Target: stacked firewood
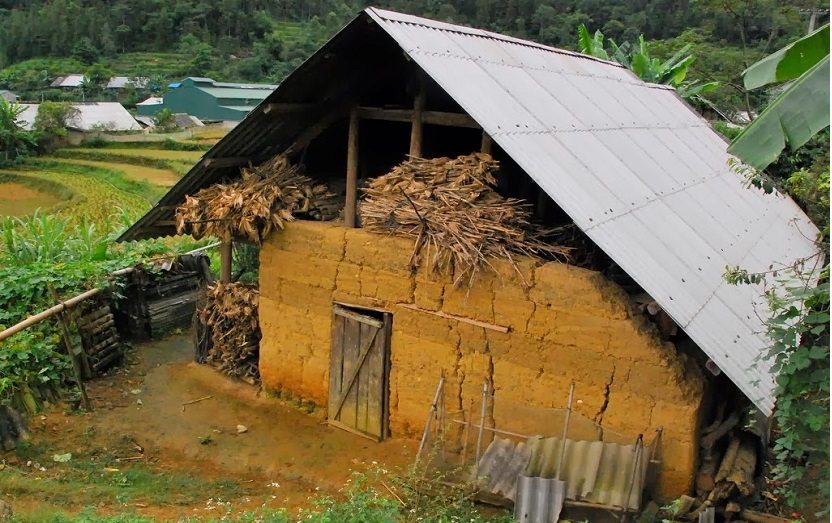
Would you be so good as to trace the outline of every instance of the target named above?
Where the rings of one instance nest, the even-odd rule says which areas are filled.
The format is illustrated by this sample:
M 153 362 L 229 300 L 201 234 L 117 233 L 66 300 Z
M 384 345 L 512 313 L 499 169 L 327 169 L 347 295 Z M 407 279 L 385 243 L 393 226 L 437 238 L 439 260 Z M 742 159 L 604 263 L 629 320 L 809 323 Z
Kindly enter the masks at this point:
M 210 235 L 226 241 L 236 238 L 247 240 L 259 245 L 273 229 L 283 229 L 285 222 L 292 221 L 295 215 L 304 214 L 314 219 L 324 220 L 333 218 L 339 212 L 333 196 L 324 184 L 316 184 L 302 173 L 283 156 L 277 156 L 262 164 L 241 169 L 241 179 L 227 184 L 215 184 L 186 197 L 185 202 L 176 208 L 176 225 L 178 234 L 190 234 L 196 238 Z
M 363 226 L 372 231 L 394 234 L 416 239 L 410 265 L 425 264 L 431 271 L 456 275 L 456 283 L 472 279 L 478 270 L 489 266 L 489 258 L 511 259 L 513 254 L 537 255 L 546 254 L 566 259 L 570 249 L 544 241 L 547 231 L 531 228 L 531 207 L 521 200 L 503 197 L 496 192 L 494 174 L 500 166 L 491 156 L 480 152 L 451 159 L 447 158 L 426 159 L 410 158 L 387 174 L 371 180 L 365 189 L 360 211 Z
M 240 283 L 226 283 L 216 282 L 207 287 L 204 303 L 197 312 L 200 322 L 205 325 L 210 335 L 210 345 L 205 356 L 205 362 L 217 367 L 220 371 L 253 384 L 259 382 L 259 342 L 261 338 L 258 317 L 258 309 L 259 293 L 257 287 Z

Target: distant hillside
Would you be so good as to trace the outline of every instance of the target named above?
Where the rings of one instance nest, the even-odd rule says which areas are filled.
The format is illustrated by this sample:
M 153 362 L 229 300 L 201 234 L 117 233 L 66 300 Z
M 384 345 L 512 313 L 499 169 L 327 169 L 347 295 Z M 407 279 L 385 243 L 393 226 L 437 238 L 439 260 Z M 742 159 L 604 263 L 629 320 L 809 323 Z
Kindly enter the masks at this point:
M 43 92 L 47 78 L 66 72 L 83 72 L 95 65 L 117 74 L 151 76 L 168 82 L 189 75 L 210 76 L 220 80 L 279 82 L 369 2 L 358 0 L 295 0 L 0 0 L 0 65 L 15 64 L 0 72 L 0 88 L 9 88 L 31 96 L 58 96 Z M 564 48 L 576 48 L 576 25 L 583 23 L 617 42 L 635 42 L 640 34 L 656 43 L 656 54 L 665 58 L 688 42 L 699 57 L 691 72 L 697 79 L 723 81 L 723 88 L 713 95 L 717 104 L 730 110 L 745 110 L 748 104 L 738 86 L 739 73 L 756 58 L 771 51 L 806 30 L 808 7 L 823 7 L 819 0 L 695 0 L 445 0 L 390 0 L 371 3 L 403 12 L 494 30 Z

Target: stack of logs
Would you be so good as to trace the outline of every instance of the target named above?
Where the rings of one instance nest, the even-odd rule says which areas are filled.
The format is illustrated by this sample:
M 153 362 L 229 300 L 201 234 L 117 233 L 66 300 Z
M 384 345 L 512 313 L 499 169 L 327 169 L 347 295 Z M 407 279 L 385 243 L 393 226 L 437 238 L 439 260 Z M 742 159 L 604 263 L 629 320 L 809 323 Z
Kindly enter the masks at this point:
M 696 497 L 682 496 L 673 511 L 675 519 L 689 521 L 714 521 L 708 510 L 714 508 L 713 514 L 720 514 L 720 521 L 762 523 L 786 523 L 790 520 L 767 514 L 749 508 L 761 494 L 758 483 L 760 459 L 759 454 L 763 446 L 758 436 L 744 430 L 743 416 L 735 411 L 726 417 L 724 405 L 719 410 L 715 421 L 703 429 L 700 441 L 700 466 L 696 479 Z
M 227 374 L 252 384 L 259 383 L 259 343 L 261 336 L 258 318 L 258 309 L 259 293 L 256 286 L 239 283 L 225 283 L 217 282 L 208 286 L 197 311 L 198 318 L 204 329 L 196 329 L 196 361 L 210 364 Z
M 123 355 L 122 345 L 116 328 L 114 317 L 109 302 L 101 300 L 92 300 L 85 307 L 77 323 L 80 336 L 85 355 L 81 359 L 84 378 L 90 378 L 98 376 L 122 359 Z

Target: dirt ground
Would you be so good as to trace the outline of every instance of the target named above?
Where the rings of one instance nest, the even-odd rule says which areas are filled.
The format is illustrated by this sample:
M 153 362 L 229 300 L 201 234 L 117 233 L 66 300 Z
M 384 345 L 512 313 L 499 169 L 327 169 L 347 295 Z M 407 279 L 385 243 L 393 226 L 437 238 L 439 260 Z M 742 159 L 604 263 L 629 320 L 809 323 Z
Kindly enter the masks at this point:
M 211 368 L 193 363 L 190 337 L 178 336 L 141 345 L 129 355 L 127 364 L 112 375 L 87 384 L 94 409 L 93 413 L 65 412 L 66 407 L 56 407 L 31 419 L 32 441 L 13 452 L 0 455 L 0 496 L 10 503 L 20 519 L 36 521 L 39 514 L 57 510 L 71 514 L 86 509 L 102 515 L 128 511 L 160 519 L 178 519 L 184 517 L 219 517 L 221 511 L 243 511 L 261 507 L 297 509 L 308 504 L 309 497 L 337 493 L 354 470 L 362 471 L 377 465 L 392 469 L 412 463 L 416 442 L 397 440 L 376 443 L 326 425 L 321 416 L 305 412 L 259 393 L 257 388 L 223 376 Z M 55 462 L 52 456 L 73 453 L 69 463 Z M 246 431 L 237 433 L 240 424 Z

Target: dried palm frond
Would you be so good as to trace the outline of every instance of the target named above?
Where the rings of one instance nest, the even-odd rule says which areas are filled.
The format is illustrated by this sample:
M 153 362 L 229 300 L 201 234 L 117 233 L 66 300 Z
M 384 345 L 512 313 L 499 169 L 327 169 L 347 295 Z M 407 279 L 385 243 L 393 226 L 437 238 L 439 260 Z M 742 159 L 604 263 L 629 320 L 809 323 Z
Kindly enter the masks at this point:
M 215 184 L 186 197 L 184 203 L 178 206 L 175 214 L 178 234 L 188 233 L 196 238 L 211 235 L 225 241 L 242 238 L 259 245 L 273 229 L 283 229 L 285 222 L 292 221 L 295 214 L 305 214 L 316 219 L 329 219 L 326 209 L 331 207 L 329 200 L 335 196 L 328 192 L 325 185 L 317 184 L 304 175 L 283 156 L 277 156 L 262 164 L 241 169 L 242 179 L 226 184 Z
M 373 180 L 363 189 L 364 195 L 360 208 L 362 223 L 369 230 L 416 238 L 411 264 L 415 267 L 420 262 L 426 262 L 431 271 L 455 274 L 457 285 L 466 277 L 472 278 L 478 269 L 489 264 L 489 258 L 512 259 L 512 254 L 537 255 L 546 254 L 566 260 L 571 249 L 546 242 L 544 238 L 552 232 L 531 228 L 531 206 L 521 200 L 501 197 L 493 188 L 496 183 L 493 175 L 500 165 L 490 156 L 480 152 L 451 159 L 447 158 L 426 159 L 412 158 L 396 167 L 389 173 Z

